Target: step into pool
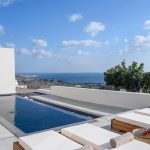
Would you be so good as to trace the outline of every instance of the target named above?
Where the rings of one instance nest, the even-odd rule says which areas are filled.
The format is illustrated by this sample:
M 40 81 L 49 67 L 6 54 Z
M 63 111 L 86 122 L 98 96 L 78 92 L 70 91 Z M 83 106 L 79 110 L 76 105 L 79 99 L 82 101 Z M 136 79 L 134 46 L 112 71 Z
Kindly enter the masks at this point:
M 39 102 L 32 100 L 26 99 L 18 96 L 12 95 L 14 96 L 8 96 L 0 97 L 0 116 L 17 128 L 23 132 L 26 133 L 30 133 L 39 131 L 58 127 L 71 124 L 72 124 L 86 121 L 94 119 L 89 115 L 91 114 L 87 114 L 75 111 L 70 109 L 58 107 L 53 105 L 50 105 Z

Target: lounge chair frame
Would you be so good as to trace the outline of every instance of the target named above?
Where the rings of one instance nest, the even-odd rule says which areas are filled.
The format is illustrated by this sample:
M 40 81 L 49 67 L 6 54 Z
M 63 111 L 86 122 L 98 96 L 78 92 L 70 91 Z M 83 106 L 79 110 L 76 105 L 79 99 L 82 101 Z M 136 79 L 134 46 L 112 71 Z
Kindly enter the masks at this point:
M 121 121 L 115 120 L 117 119 L 112 119 L 111 122 L 111 129 L 115 131 L 120 132 L 120 131 L 123 132 L 132 132 L 134 129 L 141 128 L 141 127 L 135 125 L 129 124 Z M 146 139 L 135 136 L 135 139 L 143 142 L 146 143 L 150 144 L 150 140 L 148 139 Z
M 135 129 L 140 128 L 141 128 L 141 127 L 131 124 L 124 122 L 114 119 L 112 119 L 111 122 L 111 129 L 115 131 L 131 132 Z
M 18 143 L 20 142 L 14 142 L 13 145 L 13 150 L 26 150 Z

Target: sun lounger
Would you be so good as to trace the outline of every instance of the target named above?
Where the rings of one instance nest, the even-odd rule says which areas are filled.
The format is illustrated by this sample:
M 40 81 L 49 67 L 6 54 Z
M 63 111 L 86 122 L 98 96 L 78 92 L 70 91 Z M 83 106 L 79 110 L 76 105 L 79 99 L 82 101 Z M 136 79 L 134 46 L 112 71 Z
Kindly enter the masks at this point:
M 134 140 L 117 148 L 112 148 L 112 146 L 110 144 L 110 139 L 113 138 L 117 137 L 119 134 L 103 129 L 98 127 L 91 124 L 86 123 L 86 124 L 79 125 L 65 128 L 61 130 L 61 134 L 62 134 L 71 139 L 83 145 L 88 144 L 92 146 L 94 150 L 112 150 L 110 149 L 116 150 L 150 150 L 150 146 L 147 144 L 140 142 L 136 140 Z M 141 148 L 142 146 L 142 149 Z
M 138 128 L 142 128 L 140 127 L 146 128 L 150 128 L 150 117 L 145 115 L 140 114 L 133 112 L 130 112 L 121 114 L 115 116 L 115 119 L 113 119 L 111 125 L 113 130 L 128 132 L 130 132 L 135 129 Z
M 136 113 L 148 116 L 150 117 L 150 108 L 146 108 L 142 109 L 139 109 L 135 110 L 135 114 Z
M 45 131 L 47 132 L 43 132 L 27 136 L 26 136 L 19 138 L 19 142 L 18 143 L 14 143 L 14 150 L 72 150 L 79 149 L 83 146 L 73 141 L 58 133 L 54 131 Z
M 119 134 L 108 131 L 104 129 L 98 127 L 91 124 L 85 123 L 85 124 L 74 126 L 62 129 L 61 131 L 61 135 L 62 134 L 75 141 L 83 145 L 87 144 L 92 145 L 94 149 L 97 149 L 100 144 L 103 147 L 109 147 L 110 149 L 110 145 L 109 142 L 110 138 L 113 138 L 118 136 Z

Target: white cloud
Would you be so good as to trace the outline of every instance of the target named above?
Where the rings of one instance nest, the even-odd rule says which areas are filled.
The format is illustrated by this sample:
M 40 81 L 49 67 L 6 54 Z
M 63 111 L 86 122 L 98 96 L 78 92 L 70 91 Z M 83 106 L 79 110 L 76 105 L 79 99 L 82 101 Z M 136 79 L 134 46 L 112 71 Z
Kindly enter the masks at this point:
M 17 46 L 13 43 L 8 42 L 3 45 L 3 46 L 7 48 L 15 48 Z
M 91 53 L 87 52 L 79 50 L 78 53 L 79 56 L 89 56 L 90 54 Z
M 61 46 L 66 48 L 77 47 L 83 46 L 87 47 L 91 47 L 91 46 L 95 47 L 99 47 L 103 44 L 99 41 L 91 40 L 64 40 L 66 41 L 62 41 Z
M 28 49 L 24 48 L 21 49 L 17 52 L 23 55 L 32 55 L 32 51 L 31 53 Z
M 3 35 L 5 33 L 5 29 L 1 24 L 0 26 L 0 35 Z
M 71 22 L 75 22 L 80 20 L 84 18 L 83 17 L 81 14 L 77 13 L 75 14 L 73 14 L 69 16 L 69 21 Z
M 120 53 L 118 54 L 122 56 L 123 55 L 127 54 L 129 51 L 130 50 L 133 48 L 133 42 L 129 43 L 128 39 L 126 37 L 124 40 L 124 44 L 123 48 L 122 48 L 116 52 Z
M 24 48 L 21 49 L 17 52 L 23 55 L 30 56 L 31 56 L 39 58 L 47 58 L 51 59 L 54 55 L 49 51 L 45 50 L 38 50 L 34 49 L 30 51 L 28 49 Z
M 124 54 L 124 50 L 122 49 L 119 50 L 119 55 L 123 55 Z
M 128 39 L 126 37 L 124 40 L 124 43 L 128 43 Z
M 99 32 L 104 31 L 106 27 L 105 26 L 105 25 L 100 22 L 91 22 L 84 28 L 85 32 L 89 33 L 92 37 L 96 36 Z
M 128 45 L 125 45 L 124 49 L 120 49 L 119 51 L 119 55 L 123 55 L 127 53 L 129 50 L 129 49 Z
M 32 54 L 32 55 L 37 57 L 40 58 L 50 58 L 50 60 L 53 56 L 53 55 L 50 51 L 42 50 L 37 50 L 33 49 Z
M 150 20 L 146 20 L 144 23 L 144 29 L 149 30 L 150 28 Z
M 40 39 L 33 39 L 32 42 L 33 45 L 37 47 L 45 48 L 48 47 L 48 44 L 46 40 Z
M 0 6 L 4 6 L 4 7 L 12 4 L 16 1 L 18 0 L 0 0 Z
M 110 41 L 108 40 L 104 42 L 105 45 L 109 45 L 110 43 Z
M 141 35 L 137 35 L 134 39 L 134 45 L 136 48 L 145 49 L 146 48 L 147 49 L 148 48 L 149 50 L 150 46 L 150 35 L 145 36 Z
M 138 52 L 143 52 L 141 51 L 145 52 L 145 51 L 150 49 L 150 34 L 146 35 L 136 35 L 129 43 L 129 41 L 125 39 L 124 42 L 124 47 L 118 51 L 119 55 L 123 55 L 128 53 L 129 52 L 135 52 L 133 53 Z

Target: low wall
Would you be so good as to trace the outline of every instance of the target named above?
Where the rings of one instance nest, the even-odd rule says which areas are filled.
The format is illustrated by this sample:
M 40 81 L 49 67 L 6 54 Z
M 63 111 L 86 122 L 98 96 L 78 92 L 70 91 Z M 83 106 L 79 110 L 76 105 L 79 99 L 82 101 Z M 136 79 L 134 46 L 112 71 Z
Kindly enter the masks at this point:
M 117 91 L 112 91 L 93 89 L 89 89 L 72 87 L 58 86 L 52 86 L 50 92 L 50 94 L 56 95 L 64 97 L 81 101 L 85 102 L 89 102 L 99 104 L 124 108 L 133 109 L 141 108 L 150 106 L 150 94 L 138 93 L 127 92 Z

